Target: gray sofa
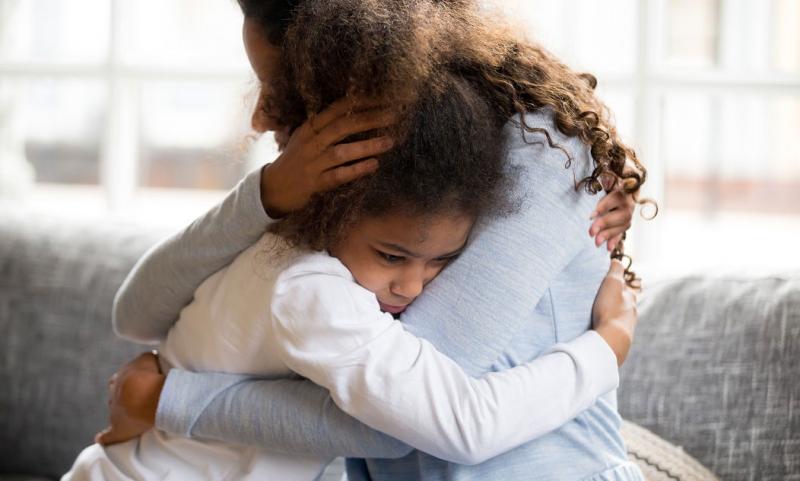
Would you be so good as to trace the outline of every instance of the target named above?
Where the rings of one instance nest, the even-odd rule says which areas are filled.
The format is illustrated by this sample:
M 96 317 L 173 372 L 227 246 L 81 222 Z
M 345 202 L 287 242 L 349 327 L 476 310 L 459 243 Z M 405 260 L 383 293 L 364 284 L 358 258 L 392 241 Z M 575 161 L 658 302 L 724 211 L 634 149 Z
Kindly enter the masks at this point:
M 621 374 L 620 409 L 624 416 L 682 447 L 725 480 L 800 480 L 800 275 L 753 278 L 684 278 L 652 285 L 643 296 L 637 343 Z M 105 382 L 114 369 L 144 348 L 113 338 L 109 316 L 114 293 L 137 258 L 168 231 L 117 222 L 66 221 L 40 214 L 22 213 L 0 207 L 0 481 L 55 479 L 70 466 L 77 453 L 91 442 L 93 434 L 105 425 Z

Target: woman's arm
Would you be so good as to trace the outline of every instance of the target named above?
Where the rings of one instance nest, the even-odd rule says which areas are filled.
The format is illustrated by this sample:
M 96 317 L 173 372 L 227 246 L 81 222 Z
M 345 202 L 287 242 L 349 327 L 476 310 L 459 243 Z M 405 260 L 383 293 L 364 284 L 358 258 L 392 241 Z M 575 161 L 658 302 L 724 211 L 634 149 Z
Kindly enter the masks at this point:
M 116 294 L 111 320 L 118 335 L 138 342 L 155 343 L 162 340 L 179 315 L 180 310 L 191 301 L 195 289 L 209 276 L 231 262 L 238 254 L 258 240 L 272 220 L 267 213 L 277 216 L 302 206 L 314 193 L 330 189 L 372 172 L 378 165 L 373 157 L 386 151 L 392 147 L 391 139 L 380 137 L 344 144 L 338 143 L 351 135 L 387 126 L 395 121 L 395 114 L 357 100 L 345 99 L 333 104 L 316 116 L 314 129 L 308 121 L 296 129 L 285 149 L 275 161 L 249 174 L 222 202 L 183 230 L 162 242 L 146 253 L 133 268 Z
M 327 390 L 305 379 L 260 380 L 222 373 L 199 373 L 171 370 L 168 379 L 173 388 L 163 390 L 156 420 L 156 427 L 182 436 L 217 440 L 262 447 L 271 451 L 290 453 L 303 453 L 322 457 L 399 458 L 409 454 L 414 449 L 400 441 L 374 429 L 345 413 L 334 404 Z M 216 416 L 203 415 L 197 418 L 186 413 L 198 414 L 215 411 Z
M 306 122 L 294 132 L 286 148 L 274 162 L 247 175 L 221 203 L 180 232 L 162 242 L 145 254 L 133 268 L 116 295 L 113 310 L 113 325 L 119 335 L 136 341 L 155 343 L 162 339 L 178 317 L 181 309 L 190 302 L 196 288 L 206 278 L 229 263 L 242 251 L 257 241 L 272 220 L 267 213 L 279 215 L 303 205 L 314 193 L 332 188 L 372 172 L 378 165 L 373 157 L 391 148 L 391 139 L 380 137 L 349 143 L 340 143 L 345 137 L 389 125 L 395 121 L 394 113 L 357 100 L 346 99 L 333 104 L 315 118 L 315 130 Z M 98 435 L 98 441 L 105 444 L 123 441 L 139 434 L 152 425 L 157 413 L 148 409 L 157 405 L 166 379 L 162 374 L 139 369 L 141 358 L 122 367 L 113 378 L 124 382 L 114 384 L 128 388 L 111 391 L 111 426 Z M 401 456 L 412 449 L 381 433 L 377 433 L 337 410 L 329 417 L 331 430 L 353 432 L 353 446 L 372 447 L 372 452 L 361 448 L 341 454 L 357 456 Z M 170 406 L 178 410 L 201 396 L 203 408 L 220 392 L 239 385 L 242 377 L 208 374 L 199 376 L 189 389 L 169 389 L 170 382 L 164 391 L 178 393 Z M 326 398 L 331 406 L 327 392 L 310 383 L 302 383 L 312 391 L 300 395 L 307 400 Z M 278 390 L 280 394 L 303 391 L 299 388 L 291 391 Z M 119 397 L 137 391 L 141 396 Z M 297 408 L 300 404 L 289 401 L 286 405 Z M 322 407 L 315 406 L 315 414 L 321 413 Z M 189 408 L 183 414 L 191 415 Z
M 260 199 L 262 167 L 247 175 L 223 201 L 184 229 L 150 249 L 135 265 L 116 294 L 112 314 L 112 321 L 115 331 L 119 336 L 138 342 L 155 344 L 164 339 L 168 331 L 178 317 L 180 310 L 191 301 L 196 288 L 209 276 L 231 262 L 242 251 L 257 241 L 265 231 L 271 221 L 265 212 Z

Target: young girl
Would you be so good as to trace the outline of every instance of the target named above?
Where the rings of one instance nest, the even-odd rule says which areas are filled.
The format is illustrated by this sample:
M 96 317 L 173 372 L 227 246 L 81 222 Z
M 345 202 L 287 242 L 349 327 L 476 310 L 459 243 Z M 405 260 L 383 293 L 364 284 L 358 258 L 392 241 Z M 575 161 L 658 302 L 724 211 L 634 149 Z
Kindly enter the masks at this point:
M 262 239 L 200 285 L 160 348 L 162 370 L 174 368 L 283 378 L 295 372 L 323 385 L 371 383 L 369 390 L 390 389 L 391 378 L 373 376 L 345 367 L 361 365 L 366 356 L 384 362 L 384 368 L 417 375 L 422 396 L 410 396 L 385 409 L 417 412 L 420 419 L 466 427 L 477 420 L 493 427 L 491 452 L 501 453 L 562 424 L 616 385 L 615 356 L 597 336 L 582 343 L 591 345 L 604 363 L 593 365 L 566 345 L 556 349 L 564 354 L 473 381 L 459 366 L 425 342 L 407 333 L 394 318 L 414 301 L 425 286 L 465 249 L 473 224 L 486 215 L 501 216 L 510 211 L 509 195 L 513 171 L 505 162 L 503 123 L 469 82 L 449 73 L 442 78 L 444 89 L 431 91 L 417 100 L 393 134 L 399 145 L 381 157 L 381 166 L 375 174 L 318 196 L 305 208 L 276 223 Z M 152 429 L 139 438 L 106 448 L 96 445 L 87 448 L 62 480 L 222 480 L 247 479 L 314 480 L 331 458 L 275 452 L 218 442 L 185 439 Z M 579 391 L 567 406 L 558 397 L 547 401 L 540 396 L 559 382 L 569 382 L 575 362 L 586 378 L 574 383 Z M 417 353 L 412 366 L 397 362 L 402 351 Z M 549 370 L 553 385 L 542 384 L 541 370 Z M 421 427 L 410 421 L 407 435 L 415 437 Z M 440 413 L 423 412 L 431 397 Z M 537 421 L 536 409 L 543 411 L 542 422 Z M 345 369 L 327 370 L 332 363 Z M 520 428 L 519 419 L 531 421 Z

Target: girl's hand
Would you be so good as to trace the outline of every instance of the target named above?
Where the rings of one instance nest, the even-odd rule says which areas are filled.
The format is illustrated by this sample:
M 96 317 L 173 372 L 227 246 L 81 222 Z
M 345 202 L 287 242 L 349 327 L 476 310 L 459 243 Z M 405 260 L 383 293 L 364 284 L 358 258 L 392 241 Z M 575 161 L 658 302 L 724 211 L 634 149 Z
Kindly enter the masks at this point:
M 262 170 L 261 193 L 263 207 L 270 217 L 277 218 L 303 207 L 314 193 L 326 191 L 375 171 L 379 162 L 373 157 L 389 150 L 393 145 L 393 140 L 385 135 L 361 141 L 343 144 L 338 143 L 351 135 L 389 126 L 397 121 L 397 113 L 360 104 L 350 99 L 343 99 L 334 103 L 321 113 L 309 119 L 293 132 L 284 150 L 277 159 Z
M 95 436 L 95 442 L 104 445 L 113 444 L 126 441 L 139 436 L 154 426 L 157 406 L 164 383 L 165 377 L 160 371 L 157 358 L 152 352 L 142 354 L 132 361 L 125 365 L 112 376 L 109 381 L 109 398 L 108 403 L 110 411 L 110 426 Z
M 637 302 L 636 292 L 627 286 L 623 277 L 624 268 L 621 262 L 613 259 L 608 273 L 602 283 L 594 302 L 592 313 L 593 327 L 609 345 L 616 355 L 619 367 L 623 364 L 627 356 L 633 341 L 635 328 L 638 321 Z
M 596 208 L 591 217 L 594 221 L 590 227 L 589 234 L 595 238 L 595 243 L 598 247 L 607 241 L 607 248 L 610 253 L 623 238 L 623 234 L 630 228 L 636 202 L 633 194 L 627 194 L 618 189 L 604 196 L 598 203 Z

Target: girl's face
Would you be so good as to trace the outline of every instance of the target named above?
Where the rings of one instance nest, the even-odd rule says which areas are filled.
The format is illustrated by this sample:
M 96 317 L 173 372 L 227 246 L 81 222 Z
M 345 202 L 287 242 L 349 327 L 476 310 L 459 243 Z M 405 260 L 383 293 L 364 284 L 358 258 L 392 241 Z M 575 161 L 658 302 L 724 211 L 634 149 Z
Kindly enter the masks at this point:
M 283 148 L 289 139 L 289 129 L 279 123 L 277 117 L 274 112 L 270 112 L 265 102 L 272 93 L 273 89 L 272 85 L 280 63 L 281 49 L 270 43 L 260 26 L 252 20 L 245 19 L 243 25 L 243 41 L 250 64 L 260 83 L 259 100 L 252 115 L 251 122 L 252 127 L 257 133 L 275 132 L 275 138 L 279 148 Z
M 395 314 L 401 313 L 422 291 L 424 286 L 439 274 L 448 263 L 459 255 L 464 248 L 474 220 L 468 216 L 460 215 L 409 216 L 400 214 L 368 218 L 357 223 L 329 252 L 336 257 L 350 270 L 358 284 L 375 294 L 383 311 Z

